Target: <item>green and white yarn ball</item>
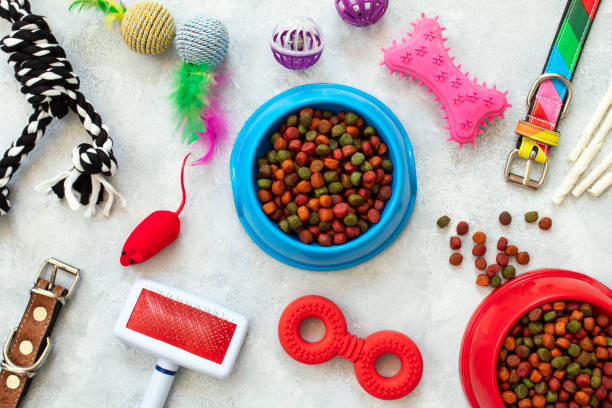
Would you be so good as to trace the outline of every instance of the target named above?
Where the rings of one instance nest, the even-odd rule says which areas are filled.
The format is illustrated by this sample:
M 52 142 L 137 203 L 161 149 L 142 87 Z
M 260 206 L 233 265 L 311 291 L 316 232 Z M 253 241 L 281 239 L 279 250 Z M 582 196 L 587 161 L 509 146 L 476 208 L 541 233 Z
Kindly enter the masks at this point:
M 181 59 L 187 63 L 194 64 L 206 64 L 212 67 L 222 62 L 229 48 L 229 36 L 226 27 L 217 19 L 202 16 L 198 16 L 188 21 L 181 26 L 177 32 L 175 39 L 176 46 Z

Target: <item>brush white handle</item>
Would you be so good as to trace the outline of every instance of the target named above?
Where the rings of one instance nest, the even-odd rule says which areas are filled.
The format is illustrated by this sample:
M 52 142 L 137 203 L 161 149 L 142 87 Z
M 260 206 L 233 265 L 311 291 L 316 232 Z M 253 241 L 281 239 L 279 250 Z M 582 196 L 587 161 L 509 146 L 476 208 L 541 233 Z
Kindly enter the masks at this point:
M 169 392 L 171 388 L 177 371 L 178 371 L 179 366 L 163 358 L 159 358 L 157 363 L 142 401 L 141 408 L 163 408 Z

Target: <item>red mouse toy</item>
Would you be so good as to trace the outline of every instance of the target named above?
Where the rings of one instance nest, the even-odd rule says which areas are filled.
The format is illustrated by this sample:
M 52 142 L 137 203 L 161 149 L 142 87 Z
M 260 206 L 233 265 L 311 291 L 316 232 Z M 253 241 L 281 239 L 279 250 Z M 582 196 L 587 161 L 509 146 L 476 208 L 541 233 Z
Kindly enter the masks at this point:
M 184 183 L 184 170 L 187 159 L 191 154 L 187 154 L 182 162 L 181 175 L 182 201 L 179 207 L 175 212 L 164 210 L 156 211 L 152 213 L 147 217 L 135 228 L 127 239 L 121 252 L 120 263 L 125 266 L 142 263 L 155 255 L 162 250 L 176 239 L 180 231 L 180 220 L 178 216 L 184 207 L 186 199 Z

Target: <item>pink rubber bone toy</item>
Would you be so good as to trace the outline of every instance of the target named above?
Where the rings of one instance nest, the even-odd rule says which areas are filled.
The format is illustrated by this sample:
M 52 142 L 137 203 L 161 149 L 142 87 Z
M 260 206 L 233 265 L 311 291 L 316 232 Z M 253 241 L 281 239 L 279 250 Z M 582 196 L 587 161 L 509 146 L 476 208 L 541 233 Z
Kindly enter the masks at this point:
M 476 77 L 470 81 L 468 72 L 464 73 L 460 72 L 461 65 L 457 66 L 453 63 L 454 57 L 450 57 L 444 44 L 447 39 L 442 36 L 442 31 L 446 29 L 438 24 L 438 16 L 430 19 L 423 14 L 421 19 L 411 23 L 414 28 L 413 33 L 407 33 L 410 39 L 402 38 L 400 45 L 394 40 L 392 46 L 387 49 L 381 49 L 384 53 L 384 61 L 380 63 L 387 66 L 391 75 L 395 72 L 399 72 L 401 77 L 409 74 L 411 83 L 416 78 L 420 80 L 419 85 L 427 84 L 427 93 L 434 91 L 435 96 L 433 100 L 441 103 L 440 110 L 446 110 L 446 116 L 442 117 L 450 122 L 444 127 L 450 131 L 449 140 L 458 141 L 460 149 L 466 142 L 475 145 L 474 138 L 482 132 L 488 118 L 491 124 L 496 115 L 504 118 L 503 112 L 509 106 L 506 97 L 507 92 L 501 93 L 494 84 L 492 88 L 486 88 L 486 82 L 478 85 Z

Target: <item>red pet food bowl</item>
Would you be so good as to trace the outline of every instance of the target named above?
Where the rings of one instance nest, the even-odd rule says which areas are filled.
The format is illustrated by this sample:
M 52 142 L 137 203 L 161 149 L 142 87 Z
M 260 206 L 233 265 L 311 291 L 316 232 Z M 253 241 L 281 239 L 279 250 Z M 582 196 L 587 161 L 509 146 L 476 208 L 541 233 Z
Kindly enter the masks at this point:
M 496 372 L 498 355 L 505 337 L 513 325 L 526 313 L 533 308 L 545 303 L 560 300 L 573 300 L 589 302 L 596 312 L 602 312 L 612 316 L 612 290 L 600 282 L 583 274 L 559 269 L 543 269 L 523 274 L 494 291 L 482 301 L 473 314 L 465 330 L 461 346 L 459 363 L 460 375 L 466 397 L 473 408 L 505 408 L 498 389 Z

